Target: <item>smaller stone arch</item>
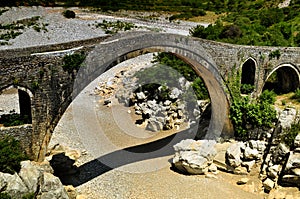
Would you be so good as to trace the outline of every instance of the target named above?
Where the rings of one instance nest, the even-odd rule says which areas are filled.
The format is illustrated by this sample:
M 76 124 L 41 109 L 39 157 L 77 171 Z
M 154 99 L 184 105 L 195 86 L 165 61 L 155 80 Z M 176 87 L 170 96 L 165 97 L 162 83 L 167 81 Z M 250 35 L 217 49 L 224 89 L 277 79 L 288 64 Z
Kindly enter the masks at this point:
M 19 114 L 21 118 L 27 118 L 23 121 L 26 121 L 26 123 L 31 124 L 32 122 L 32 107 L 31 103 L 33 99 L 33 95 L 31 91 L 28 89 L 24 87 L 16 85 L 10 85 L 0 90 L 0 95 L 3 94 L 3 95 L 0 100 L 1 101 L 1 105 L 0 110 L 1 110 L 0 115 Z
M 242 64 L 241 69 L 241 93 L 244 94 L 248 94 L 253 92 L 255 87 L 255 78 L 257 63 L 255 59 L 251 57 L 250 57 Z
M 288 63 L 285 64 L 283 64 L 279 65 L 269 72 L 265 80 L 265 83 L 263 87 L 262 91 L 268 89 L 268 90 L 272 90 L 276 93 L 279 94 L 283 94 L 291 92 L 295 90 L 299 87 L 300 83 L 300 75 L 299 71 L 295 65 Z

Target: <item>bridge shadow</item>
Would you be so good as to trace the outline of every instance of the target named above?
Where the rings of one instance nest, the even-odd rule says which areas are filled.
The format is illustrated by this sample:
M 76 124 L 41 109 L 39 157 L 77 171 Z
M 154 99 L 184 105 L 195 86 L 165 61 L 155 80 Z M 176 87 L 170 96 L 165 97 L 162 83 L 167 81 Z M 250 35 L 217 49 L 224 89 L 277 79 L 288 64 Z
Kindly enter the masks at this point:
M 156 141 L 144 144 L 126 148 L 109 153 L 91 161 L 84 164 L 77 168 L 77 172 L 71 175 L 64 175 L 56 174 L 65 185 L 72 185 L 75 187 L 83 184 L 107 172 L 129 164 L 151 159 L 173 155 L 174 153 L 173 145 L 177 144 L 179 142 L 184 139 L 193 139 L 198 128 L 191 128 L 169 136 Z

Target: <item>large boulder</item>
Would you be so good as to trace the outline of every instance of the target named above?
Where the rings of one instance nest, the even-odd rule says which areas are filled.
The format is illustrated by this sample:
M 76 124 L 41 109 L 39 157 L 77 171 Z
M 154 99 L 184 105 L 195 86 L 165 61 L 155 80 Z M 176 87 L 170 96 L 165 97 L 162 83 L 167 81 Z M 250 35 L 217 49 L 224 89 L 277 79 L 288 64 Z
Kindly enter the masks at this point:
M 13 198 L 21 198 L 25 195 L 29 193 L 36 193 L 36 198 L 41 199 L 49 199 L 58 198 L 67 199 L 69 198 L 66 191 L 59 178 L 52 174 L 53 170 L 48 162 L 39 163 L 28 161 L 21 161 L 21 168 L 20 172 L 13 175 L 5 173 L 0 173 L 0 192 L 4 192 L 9 194 Z
M 37 199 L 51 199 L 56 198 L 65 199 L 69 199 L 68 195 L 62 184 L 59 179 L 59 178 L 50 173 L 44 173 L 43 178 L 43 183 L 41 184 L 39 196 L 38 194 Z
M 1 192 L 5 192 L 7 193 L 14 198 L 23 198 L 21 197 L 30 191 L 28 189 L 22 180 L 18 175 L 16 172 L 14 175 L 13 175 L 6 173 L 4 173 L 0 172 L 0 182 L 1 188 L 2 186 Z
M 173 166 L 183 173 L 194 174 L 203 174 L 207 172 L 208 172 L 209 166 L 212 164 L 213 160 L 217 153 L 214 147 L 214 145 L 217 143 L 213 140 L 200 140 L 196 141 L 191 139 L 186 139 L 188 140 L 184 140 L 177 144 L 173 147 L 175 151 L 175 155 L 173 159 Z
M 34 165 L 33 165 L 31 161 L 24 161 L 22 162 L 21 163 L 21 169 L 19 173 L 20 178 L 22 179 L 26 186 L 29 190 L 29 192 L 33 192 L 36 193 L 38 189 L 38 187 L 42 182 L 43 175 L 43 171 Z
M 292 108 L 288 107 L 290 108 L 285 108 L 280 114 L 279 118 L 278 118 L 280 122 L 280 124 L 283 129 L 290 128 L 292 123 L 294 122 L 297 115 L 297 112 L 295 108 Z
M 241 156 L 242 158 L 242 149 L 246 147 L 245 146 L 244 143 L 240 142 L 232 144 L 231 144 L 226 151 L 225 158 L 226 156 L 226 163 L 230 166 L 234 168 L 239 167 L 242 163 Z

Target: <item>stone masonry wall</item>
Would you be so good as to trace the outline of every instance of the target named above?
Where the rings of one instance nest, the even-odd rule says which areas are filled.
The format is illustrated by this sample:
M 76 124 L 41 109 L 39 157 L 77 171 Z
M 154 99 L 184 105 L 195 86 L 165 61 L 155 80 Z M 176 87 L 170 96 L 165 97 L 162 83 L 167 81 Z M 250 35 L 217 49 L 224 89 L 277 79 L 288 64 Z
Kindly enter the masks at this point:
M 62 70 L 62 60 L 64 55 L 69 52 L 49 54 L 31 54 L 57 50 L 64 50 L 70 48 L 84 46 L 81 50 L 89 54 L 94 48 L 94 46 L 98 46 L 98 51 L 92 53 L 99 53 L 99 56 L 95 55 L 90 55 L 96 59 L 101 59 L 101 56 L 106 58 L 99 61 L 106 67 L 113 66 L 119 62 L 128 59 L 127 54 L 142 49 L 163 47 L 165 51 L 169 50 L 188 59 L 187 60 L 198 69 L 199 75 L 203 71 L 207 74 L 206 81 L 211 84 L 211 95 L 220 96 L 222 88 L 216 94 L 213 84 L 224 84 L 228 79 L 228 75 L 233 71 L 241 70 L 242 64 L 250 57 L 256 61 L 257 65 L 255 77 L 257 78 L 255 84 L 257 94 L 261 91 L 267 76 L 274 68 L 282 64 L 288 63 L 293 65 L 296 69 L 300 71 L 300 49 L 298 48 L 241 46 L 221 43 L 177 35 L 148 32 L 131 32 L 110 37 L 106 36 L 93 39 L 46 46 L 40 46 L 23 49 L 4 50 L 0 52 L 0 91 L 11 85 L 15 85 L 29 89 L 33 95 L 31 100 L 32 114 L 32 136 L 29 142 L 31 145 L 31 154 L 32 159 L 39 160 L 43 159 L 52 133 L 58 121 L 72 100 L 73 86 L 74 80 L 77 75 L 75 71 L 71 74 Z M 97 70 L 105 71 L 102 69 L 95 70 L 96 65 L 91 67 L 92 71 L 87 71 L 92 76 L 83 76 L 79 78 L 86 80 L 83 85 L 87 84 L 95 78 L 93 75 L 100 75 Z M 279 50 L 281 57 L 270 59 L 269 54 L 275 50 Z M 215 64 L 197 63 L 197 59 L 201 62 L 200 56 L 208 58 L 207 63 L 216 63 L 216 68 L 210 66 Z M 221 106 L 216 100 L 217 107 L 213 107 L 217 112 Z M 92 64 L 95 60 L 87 60 Z M 105 39 L 107 39 L 101 44 L 98 44 Z M 219 117 L 215 111 L 216 118 Z M 225 87 L 224 91 L 228 92 Z M 161 38 L 160 42 L 157 38 Z M 76 93 L 80 91 L 81 87 Z
M 31 124 L 25 124 L 27 125 L 23 125 L 11 127 L 0 127 L 0 138 L 4 138 L 6 136 L 11 136 L 15 138 L 16 140 L 20 141 L 21 147 L 22 145 L 23 150 L 25 150 L 26 154 L 30 154 L 32 153 L 31 148 L 31 141 L 33 129 Z

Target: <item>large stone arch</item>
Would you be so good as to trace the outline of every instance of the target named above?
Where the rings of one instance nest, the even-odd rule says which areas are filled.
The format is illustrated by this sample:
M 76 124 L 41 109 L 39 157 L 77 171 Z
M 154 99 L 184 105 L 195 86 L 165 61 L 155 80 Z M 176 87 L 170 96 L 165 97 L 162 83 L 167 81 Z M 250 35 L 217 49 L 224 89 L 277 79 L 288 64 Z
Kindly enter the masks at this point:
M 285 64 L 281 64 L 271 70 L 268 74 L 265 80 L 265 84 L 263 88 L 263 90 L 266 89 L 268 89 L 268 85 L 266 83 L 271 76 L 275 71 L 277 76 L 278 81 L 275 86 L 283 93 L 287 93 L 293 91 L 299 87 L 300 83 L 300 73 L 297 67 L 292 64 L 288 63 L 283 63 Z
M 222 134 L 232 136 L 232 130 L 229 118 L 229 100 L 223 79 L 220 74 L 217 66 L 210 55 L 206 52 L 202 46 L 201 40 L 194 38 L 171 34 L 166 34 L 147 32 L 140 33 L 126 33 L 112 37 L 96 46 L 92 52 L 90 52 L 86 59 L 85 66 L 81 68 L 75 80 L 74 89 L 74 97 L 86 86 L 105 71 L 109 68 L 127 59 L 137 56 L 141 53 L 149 51 L 161 51 L 173 53 L 192 66 L 192 67 L 203 79 L 208 89 L 212 106 L 211 120 L 208 131 L 207 139 L 216 139 Z

